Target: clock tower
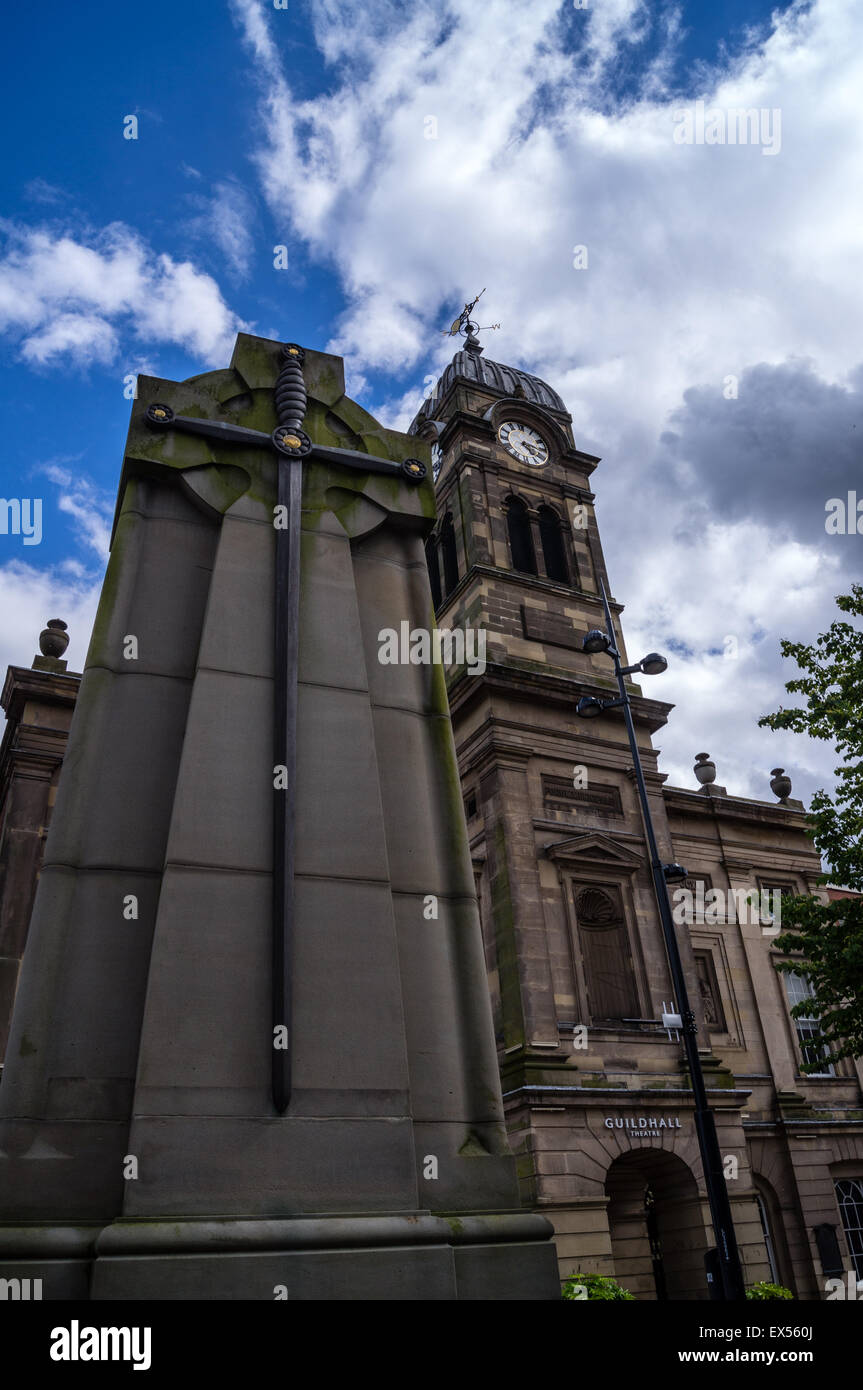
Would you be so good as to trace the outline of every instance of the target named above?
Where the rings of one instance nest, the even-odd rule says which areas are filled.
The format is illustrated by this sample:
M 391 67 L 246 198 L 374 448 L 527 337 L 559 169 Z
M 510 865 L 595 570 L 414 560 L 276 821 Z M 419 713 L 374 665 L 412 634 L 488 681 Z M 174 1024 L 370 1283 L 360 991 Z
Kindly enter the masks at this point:
M 550 386 L 532 374 L 488 360 L 471 331 L 410 427 L 431 442 L 436 474 L 438 520 L 426 548 L 439 628 L 485 631 L 485 669 L 449 668 L 448 681 L 469 831 L 472 837 L 505 1080 L 522 1082 L 560 1066 L 572 1071 L 572 1027 L 601 1017 L 653 1018 L 671 995 L 656 923 L 658 958 L 653 973 L 645 967 L 641 927 L 654 918 L 646 850 L 623 721 L 616 710 L 586 722 L 574 714 L 580 697 L 617 694 L 609 660 L 581 651 L 585 632 L 604 626 L 600 581 L 610 593 L 589 481 L 600 460 L 578 448 L 564 402 Z M 609 938 L 587 948 L 594 968 L 584 969 L 583 947 L 573 949 L 558 915 L 561 877 L 577 860 L 585 873 L 615 880 L 614 908 L 640 930 L 604 934 Z M 651 735 L 664 724 L 671 706 L 629 687 L 661 848 L 673 857 Z M 628 664 L 619 618 L 622 605 L 610 600 L 622 663 Z
M 610 661 L 581 649 L 587 631 L 604 627 L 600 582 L 611 594 L 597 526 L 591 478 L 600 460 L 578 447 L 565 403 L 549 385 L 529 373 L 488 360 L 469 323 L 465 340 L 410 427 L 431 443 L 436 472 L 437 521 L 426 548 L 439 629 L 485 632 L 485 666 L 449 667 L 447 681 L 481 917 L 511 1143 L 519 1156 L 525 1202 L 539 1206 L 556 1222 L 563 1272 L 571 1272 L 586 1249 L 611 1253 L 606 1190 L 592 1180 L 594 1146 L 601 1145 L 609 1095 L 644 1096 L 653 1122 L 657 1090 L 681 1097 L 687 1086 L 679 1047 L 656 1022 L 673 997 L 626 731 L 618 708 L 586 721 L 574 713 L 581 697 L 618 695 Z M 662 859 L 674 858 L 653 734 L 665 724 L 671 706 L 643 693 L 629 676 L 627 685 Z M 668 1221 L 693 1233 L 688 1268 L 676 1270 L 677 1296 L 703 1296 L 704 1213 L 691 1177 L 684 1201 Z M 691 942 L 682 930 L 679 945 L 688 978 L 697 978 Z M 620 623 L 621 605 L 612 598 L 610 604 L 622 664 L 628 664 Z M 691 1114 L 687 1122 L 693 1165 L 698 1166 Z M 669 1172 L 656 1170 L 654 1188 L 669 1183 Z M 702 1005 L 695 983 L 691 990 L 700 1024 Z M 678 1112 L 661 1117 L 675 1135 Z M 704 1066 L 719 1067 L 704 1044 Z

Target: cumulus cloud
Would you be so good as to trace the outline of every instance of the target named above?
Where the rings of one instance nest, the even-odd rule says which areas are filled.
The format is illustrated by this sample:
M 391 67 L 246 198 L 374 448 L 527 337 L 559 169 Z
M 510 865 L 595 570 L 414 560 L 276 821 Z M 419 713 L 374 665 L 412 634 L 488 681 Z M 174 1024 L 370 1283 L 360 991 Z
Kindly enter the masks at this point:
M 147 343 L 176 343 L 210 364 L 225 361 L 237 331 L 247 326 L 228 308 L 215 281 L 190 263 L 154 253 L 130 228 L 117 222 L 85 239 L 46 227 L 30 228 L 6 224 L 2 228 L 6 244 L 0 258 L 0 331 L 18 341 L 24 360 L 43 365 L 73 356 L 76 364 L 107 363 L 116 358 L 120 333 Z
M 328 347 L 346 355 L 350 381 L 383 368 L 402 375 L 404 390 L 446 361 L 453 347 L 435 334 L 483 284 L 487 318 L 504 326 L 485 342 L 487 355 L 532 369 L 556 386 L 572 409 L 577 442 L 605 459 L 594 480 L 614 593 L 626 602 L 630 646 L 671 642 L 674 659 L 661 693 L 681 704 L 660 737 L 666 767 L 692 785 L 691 755 L 710 744 L 732 791 L 763 795 L 765 768 L 797 760 L 803 794 L 830 776 L 830 752 L 797 739 L 778 757 L 779 736 L 756 728 L 757 717 L 784 697 L 779 636 L 811 638 L 831 622 L 848 558 L 826 544 L 813 517 L 857 470 L 859 326 L 863 313 L 860 89 L 863 82 L 863 15 L 854 0 L 799 0 L 710 66 L 681 69 L 679 7 L 618 0 L 578 11 L 559 0 L 534 0 L 528 11 L 508 0 L 420 0 L 408 10 L 390 0 L 323 0 L 312 9 L 317 44 L 332 72 L 328 90 L 312 100 L 298 100 L 284 75 L 273 16 L 260 0 L 232 0 L 261 84 L 257 159 L 264 194 L 280 216 L 290 207 L 294 233 L 340 274 L 347 306 Z M 781 148 L 768 159 L 757 145 L 678 144 L 673 137 L 681 114 L 698 100 L 721 111 L 742 107 L 781 113 Z M 710 653 L 730 633 L 740 642 L 735 665 Z M 415 407 L 396 387 L 389 408 L 406 425 Z M 741 382 L 737 401 L 722 399 L 722 384 L 731 373 Z M 575 269 L 574 246 L 587 247 L 587 269 Z
M 681 515 L 681 532 L 671 544 L 660 542 L 641 549 L 626 584 L 615 582 L 615 590 L 627 601 L 623 621 L 629 655 L 635 661 L 649 650 L 663 650 L 669 658 L 668 672 L 659 679 L 641 678 L 643 692 L 676 704 L 668 726 L 655 737 L 663 752 L 661 763 L 673 784 L 695 786 L 692 769 L 695 752 L 708 750 L 717 758 L 718 781 L 737 794 L 769 798 L 769 772 L 779 764 L 793 772 L 796 796 L 806 796 L 829 780 L 835 761 L 824 745 L 811 743 L 799 736 L 757 728 L 758 717 L 793 702 L 781 687 L 797 670 L 780 658 L 779 636 L 808 642 L 836 616 L 832 598 L 844 589 L 839 558 L 781 535 L 771 525 L 747 520 L 730 526 L 701 513 L 693 519 Z
M 32 363 L 45 364 L 55 357 L 73 353 L 79 361 L 108 363 L 113 360 L 117 347 L 117 335 L 109 322 L 95 314 L 69 312 L 61 313 L 25 339 L 21 349 L 22 358 Z

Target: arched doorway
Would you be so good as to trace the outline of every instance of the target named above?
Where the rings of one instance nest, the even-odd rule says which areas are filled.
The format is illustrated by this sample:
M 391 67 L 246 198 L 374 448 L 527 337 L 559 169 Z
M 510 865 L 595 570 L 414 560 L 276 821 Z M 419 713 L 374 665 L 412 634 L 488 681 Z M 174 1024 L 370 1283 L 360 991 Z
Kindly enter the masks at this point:
M 616 1279 L 641 1300 L 692 1300 L 708 1298 L 704 1259 L 708 1243 L 696 1182 L 688 1166 L 676 1155 L 660 1150 L 646 1148 L 621 1155 L 609 1167 L 605 1187 L 609 1199 L 608 1216 Z

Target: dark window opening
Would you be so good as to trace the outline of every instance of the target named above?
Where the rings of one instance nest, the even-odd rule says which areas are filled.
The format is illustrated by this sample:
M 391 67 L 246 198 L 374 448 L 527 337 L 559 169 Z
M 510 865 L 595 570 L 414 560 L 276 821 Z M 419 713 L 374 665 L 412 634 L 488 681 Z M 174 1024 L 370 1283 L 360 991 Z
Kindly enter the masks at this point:
M 465 807 L 467 819 L 469 820 L 475 817 L 478 809 L 476 793 L 472 792 L 467 797 L 465 803 Z
M 508 531 L 513 569 L 520 572 L 537 575 L 537 568 L 530 522 L 526 505 L 519 498 L 509 497 L 506 506 Z
M 549 579 L 566 584 L 569 580 L 569 569 L 566 556 L 561 524 L 559 516 L 553 508 L 543 505 L 538 509 L 540 535 L 546 572 Z

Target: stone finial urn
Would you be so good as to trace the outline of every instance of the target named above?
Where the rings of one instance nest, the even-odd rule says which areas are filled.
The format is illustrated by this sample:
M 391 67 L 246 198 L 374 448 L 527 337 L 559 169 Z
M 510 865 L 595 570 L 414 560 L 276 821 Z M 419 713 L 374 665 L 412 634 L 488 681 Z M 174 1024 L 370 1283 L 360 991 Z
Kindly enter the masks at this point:
M 714 783 L 716 778 L 716 767 L 714 762 L 710 758 L 709 753 L 700 753 L 696 755 L 696 762 L 693 770 L 700 784 L 705 785 Z
M 771 789 L 779 800 L 785 800 L 790 795 L 792 788 L 791 778 L 787 776 L 782 768 L 776 768 L 771 771 L 771 778 L 770 785 Z
M 70 640 L 67 630 L 67 625 L 64 621 L 57 619 L 48 620 L 46 628 L 39 633 L 39 647 L 43 656 L 56 659 L 61 658 L 67 649 Z

